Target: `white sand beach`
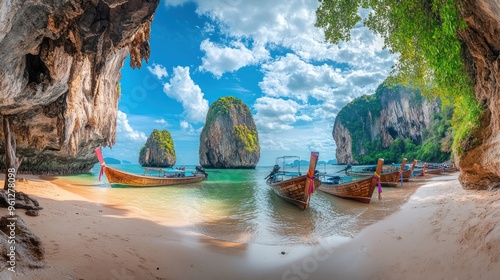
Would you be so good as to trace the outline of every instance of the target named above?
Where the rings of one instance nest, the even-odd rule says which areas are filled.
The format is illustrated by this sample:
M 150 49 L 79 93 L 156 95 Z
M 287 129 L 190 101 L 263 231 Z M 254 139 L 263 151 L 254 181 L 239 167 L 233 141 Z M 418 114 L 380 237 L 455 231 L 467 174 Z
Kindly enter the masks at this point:
M 228 242 L 193 233 L 187 234 L 183 228 L 163 225 L 124 205 L 107 205 L 95 202 L 85 195 L 68 191 L 37 176 L 21 175 L 28 182 L 18 182 L 16 189 L 37 198 L 43 209 L 38 217 L 27 216 L 21 209 L 17 212 L 35 234 L 41 238 L 45 247 L 45 269 L 20 269 L 14 274 L 4 268 L 0 273 L 0 279 L 224 279 L 498 279 L 500 272 L 500 192 L 470 191 L 462 189 L 457 179 L 458 173 L 425 177 L 424 182 L 398 211 L 377 222 L 362 229 L 358 235 L 352 238 L 328 238 L 317 245 L 277 246 Z M 0 214 L 5 215 L 8 210 L 0 208 Z

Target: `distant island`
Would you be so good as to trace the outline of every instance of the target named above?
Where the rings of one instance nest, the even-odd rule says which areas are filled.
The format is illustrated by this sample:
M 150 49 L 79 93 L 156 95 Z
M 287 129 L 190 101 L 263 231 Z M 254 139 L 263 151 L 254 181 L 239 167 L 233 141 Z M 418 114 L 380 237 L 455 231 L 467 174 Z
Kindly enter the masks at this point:
M 117 159 L 109 157 L 105 157 L 107 158 L 104 158 L 105 162 L 109 164 L 121 164 L 121 161 Z
M 303 160 L 296 160 L 290 163 L 287 163 L 286 166 L 295 167 L 300 163 L 300 166 L 309 166 L 309 161 Z M 337 164 L 337 160 L 335 159 L 330 159 L 332 160 L 324 161 L 318 161 L 317 166 L 324 165 Z

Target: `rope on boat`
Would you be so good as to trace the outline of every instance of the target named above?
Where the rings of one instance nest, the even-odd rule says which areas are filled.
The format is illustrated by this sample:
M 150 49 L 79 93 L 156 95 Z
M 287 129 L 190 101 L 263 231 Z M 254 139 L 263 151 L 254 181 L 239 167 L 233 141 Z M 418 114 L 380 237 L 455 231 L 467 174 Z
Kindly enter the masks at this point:
M 380 175 L 376 172 L 374 172 L 373 177 L 374 178 L 376 179 L 378 188 L 378 199 L 381 200 L 382 200 L 382 194 L 381 196 L 382 190 L 380 179 Z

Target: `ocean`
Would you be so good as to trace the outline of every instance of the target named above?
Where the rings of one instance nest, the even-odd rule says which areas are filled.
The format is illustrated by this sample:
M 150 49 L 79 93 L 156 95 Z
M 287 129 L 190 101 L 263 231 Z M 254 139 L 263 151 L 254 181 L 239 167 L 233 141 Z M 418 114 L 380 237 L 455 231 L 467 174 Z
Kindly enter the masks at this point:
M 118 206 L 164 225 L 175 227 L 183 231 L 196 233 L 227 241 L 275 245 L 316 244 L 325 238 L 336 237 L 352 237 L 362 228 L 381 219 L 399 208 L 409 194 L 409 188 L 384 188 L 382 202 L 376 199 L 376 190 L 370 205 L 339 198 L 317 191 L 312 196 L 309 209 L 305 211 L 277 197 L 264 180 L 273 167 L 258 167 L 254 169 L 205 169 L 209 175 L 208 180 L 190 185 L 140 188 L 123 187 L 119 188 L 111 187 L 104 176 L 98 182 L 99 164 L 95 165 L 91 173 L 67 176 L 59 176 L 65 189 L 85 196 L 97 202 L 112 206 Z M 143 167 L 137 164 L 108 165 L 132 173 L 143 174 Z M 344 165 L 318 165 L 317 170 L 331 174 L 343 169 Z M 194 170 L 195 166 L 186 166 L 186 170 Z M 304 167 L 301 171 L 306 172 L 308 167 Z

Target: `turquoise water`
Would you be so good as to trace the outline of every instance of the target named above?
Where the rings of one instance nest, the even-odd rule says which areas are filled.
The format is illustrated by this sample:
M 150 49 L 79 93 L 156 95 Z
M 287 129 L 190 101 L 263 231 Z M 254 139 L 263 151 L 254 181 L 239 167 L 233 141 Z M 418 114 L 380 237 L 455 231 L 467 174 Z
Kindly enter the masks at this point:
M 127 209 L 163 224 L 177 227 L 182 230 L 199 233 L 227 241 L 246 242 L 272 245 L 279 244 L 314 244 L 327 237 L 336 236 L 352 236 L 359 227 L 361 217 L 373 204 L 368 205 L 339 198 L 317 191 L 311 199 L 310 208 L 304 211 L 276 196 L 264 180 L 272 168 L 268 167 L 258 167 L 254 169 L 205 169 L 209 175 L 208 180 L 190 185 L 144 188 L 115 188 L 110 186 L 105 177 L 99 182 L 98 177 L 99 168 L 97 164 L 90 174 L 59 177 L 71 183 L 70 190 L 89 192 L 93 200 L 108 204 L 125 205 Z M 129 164 L 111 165 L 125 171 L 142 174 L 144 169 L 139 165 Z M 318 170 L 322 172 L 335 173 L 345 166 L 328 165 L 330 166 L 318 166 Z M 186 166 L 186 170 L 193 170 L 195 166 Z

